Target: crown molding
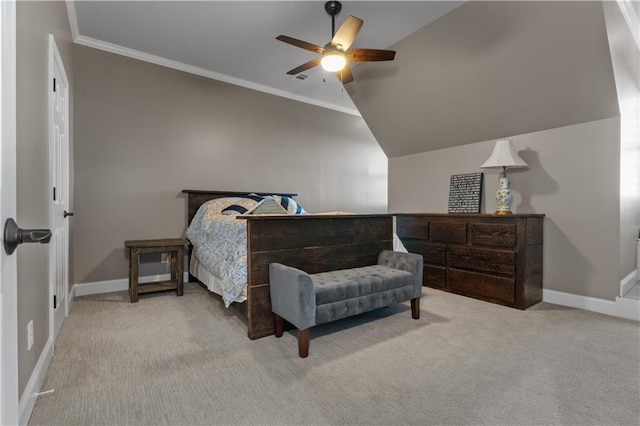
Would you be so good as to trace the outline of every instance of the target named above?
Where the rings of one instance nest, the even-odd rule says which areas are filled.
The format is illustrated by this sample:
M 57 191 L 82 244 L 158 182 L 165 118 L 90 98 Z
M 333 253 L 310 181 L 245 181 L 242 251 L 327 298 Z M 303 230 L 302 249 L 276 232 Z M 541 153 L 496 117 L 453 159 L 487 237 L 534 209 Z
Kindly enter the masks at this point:
M 75 5 L 75 1 L 65 0 L 67 11 L 72 37 L 74 42 L 76 41 L 79 35 L 79 30 L 78 26 L 77 15 Z
M 326 102 L 321 101 L 264 85 L 234 77 L 202 68 L 193 66 L 180 62 L 128 48 L 82 35 L 79 32 L 76 10 L 74 1 L 67 0 L 66 3 L 73 41 L 78 44 L 143 61 L 212 79 L 281 97 L 348 114 L 361 117 L 360 112 L 356 109 L 348 108 Z

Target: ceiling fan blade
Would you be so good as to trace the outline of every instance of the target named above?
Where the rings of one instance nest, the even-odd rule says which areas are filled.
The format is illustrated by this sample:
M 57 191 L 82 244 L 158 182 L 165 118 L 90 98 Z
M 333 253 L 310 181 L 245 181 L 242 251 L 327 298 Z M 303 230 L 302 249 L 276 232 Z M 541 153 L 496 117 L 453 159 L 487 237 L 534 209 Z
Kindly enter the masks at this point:
M 291 75 L 295 75 L 299 73 L 314 67 L 320 65 L 321 58 L 316 58 L 301 65 L 287 72 L 287 74 Z
M 355 39 L 363 24 L 362 20 L 353 16 L 348 16 L 343 23 L 336 33 L 331 41 L 331 45 L 338 48 L 343 51 L 345 51 L 351 46 Z
M 354 80 L 353 75 L 348 65 L 344 65 L 346 66 L 341 70 L 334 73 L 342 83 L 343 85 L 348 83 Z
M 300 40 L 290 37 L 284 35 L 280 35 L 275 38 L 278 40 L 292 45 L 307 50 L 321 54 L 324 53 L 325 49 L 319 46 Z
M 388 50 L 368 49 L 354 49 L 347 52 L 347 54 L 351 61 L 359 62 L 380 61 L 389 61 L 395 59 L 395 51 Z

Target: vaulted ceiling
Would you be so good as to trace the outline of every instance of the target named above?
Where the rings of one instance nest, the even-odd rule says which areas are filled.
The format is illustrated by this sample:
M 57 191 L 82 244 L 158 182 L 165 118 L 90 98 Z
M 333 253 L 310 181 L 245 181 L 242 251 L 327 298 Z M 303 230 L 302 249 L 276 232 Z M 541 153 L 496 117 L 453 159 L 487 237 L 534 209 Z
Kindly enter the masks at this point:
M 380 63 L 354 69 L 355 81 L 345 87 L 387 155 L 394 157 L 586 122 L 619 115 L 614 78 L 601 2 L 515 2 L 469 2 L 392 46 L 398 52 L 395 62 Z
M 84 1 L 67 3 L 75 41 L 79 43 L 217 79 L 349 113 L 362 115 L 388 157 L 394 157 L 612 117 L 618 115 L 615 86 L 601 2 L 523 2 L 519 1 L 419 2 L 344 1 L 337 26 L 350 14 L 361 18 L 366 22 L 352 47 L 390 48 L 397 51 L 395 61 L 360 64 L 353 67 L 354 82 L 347 84 L 344 91 L 332 75 L 323 82 L 323 73 L 319 67 L 304 73 L 310 76 L 304 81 L 285 75 L 286 71 L 313 58 L 315 54 L 277 41 L 274 36 L 284 34 L 322 46 L 330 37 L 330 18 L 323 9 L 324 1 L 210 1 L 194 2 L 172 1 Z

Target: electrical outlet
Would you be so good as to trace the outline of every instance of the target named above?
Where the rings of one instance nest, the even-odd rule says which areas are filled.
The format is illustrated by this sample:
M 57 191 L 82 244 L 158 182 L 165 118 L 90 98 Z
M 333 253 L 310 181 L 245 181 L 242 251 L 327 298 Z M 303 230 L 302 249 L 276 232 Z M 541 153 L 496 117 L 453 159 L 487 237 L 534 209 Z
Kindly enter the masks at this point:
M 168 254 L 166 253 L 161 253 L 161 263 L 167 263 L 168 261 Z
M 31 350 L 33 346 L 34 342 L 33 319 L 28 324 L 27 328 L 28 340 L 28 350 Z

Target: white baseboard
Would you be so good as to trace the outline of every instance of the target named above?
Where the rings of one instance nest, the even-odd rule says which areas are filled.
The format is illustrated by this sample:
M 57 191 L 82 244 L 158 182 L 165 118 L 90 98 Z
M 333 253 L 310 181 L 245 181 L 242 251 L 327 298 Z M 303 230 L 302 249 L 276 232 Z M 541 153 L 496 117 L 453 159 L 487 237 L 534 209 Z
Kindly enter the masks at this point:
M 577 295 L 551 290 L 543 289 L 543 301 L 549 303 L 576 308 L 613 316 L 640 321 L 640 301 L 618 298 L 614 301 L 584 296 Z
M 76 287 L 72 286 L 67 296 L 66 308 L 65 319 L 67 318 L 70 313 L 74 302 L 75 292 L 75 288 Z
M 633 271 L 623 279 L 620 283 L 620 297 L 624 297 L 629 290 L 637 283 L 638 283 L 638 271 L 637 269 Z
M 74 295 L 76 297 L 95 294 L 107 293 L 128 290 L 128 279 L 117 279 L 115 280 L 100 281 L 84 283 L 77 283 L 73 285 Z
M 123 279 L 121 279 L 102 281 L 83 283 L 76 283 L 73 287 L 74 297 L 96 294 L 115 292 L 128 290 L 129 286 L 129 281 L 127 277 Z M 148 283 L 156 281 L 164 281 L 170 279 L 170 274 L 162 274 L 160 275 L 145 276 L 139 278 L 139 283 Z M 184 282 L 188 282 L 188 272 L 184 272 L 184 276 L 183 278 Z
M 27 425 L 31 415 L 37 399 L 36 393 L 41 391 L 41 387 L 43 383 L 51 361 L 53 356 L 53 340 L 49 338 L 42 352 L 19 401 L 19 425 Z
M 629 299 L 617 297 L 616 300 L 616 311 L 615 316 L 623 318 L 631 319 L 636 321 L 640 321 L 640 300 Z

